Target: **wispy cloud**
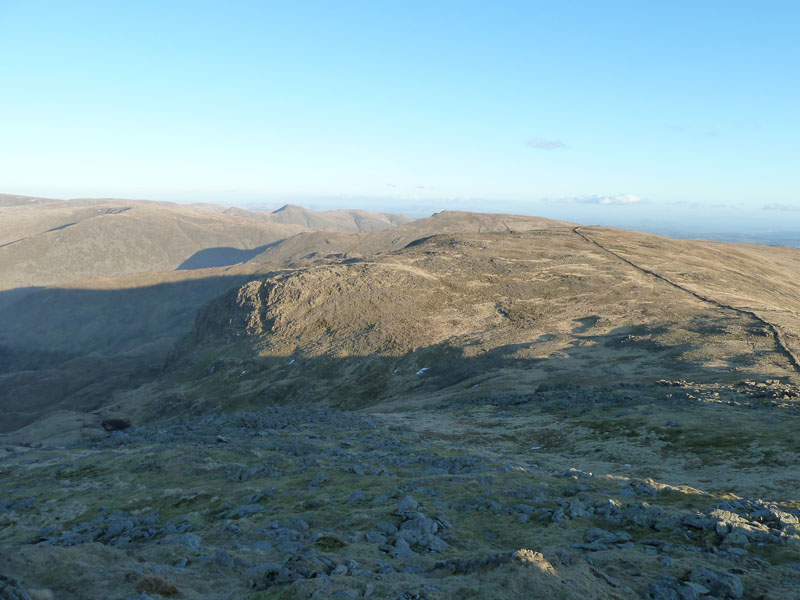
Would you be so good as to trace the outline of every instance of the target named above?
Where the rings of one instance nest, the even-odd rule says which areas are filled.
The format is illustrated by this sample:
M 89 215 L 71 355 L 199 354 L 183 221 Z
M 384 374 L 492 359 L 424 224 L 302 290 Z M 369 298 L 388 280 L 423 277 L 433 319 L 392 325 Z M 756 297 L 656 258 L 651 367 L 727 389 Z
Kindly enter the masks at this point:
M 771 203 L 769 203 L 763 206 L 763 210 L 773 210 L 778 211 L 791 212 L 800 211 L 800 204 Z
M 617 195 L 600 195 L 580 196 L 563 198 L 545 199 L 546 202 L 574 204 L 609 205 L 628 205 L 639 204 L 643 202 L 641 198 L 632 194 L 619 194 Z
M 694 201 L 681 200 L 668 202 L 666 204 L 670 206 L 674 206 L 691 209 L 698 209 L 704 207 L 700 202 Z
M 742 207 L 738 204 L 722 203 L 715 203 L 711 204 L 694 201 L 681 200 L 677 201 L 666 202 L 665 204 L 669 206 L 674 206 L 689 209 L 737 209 Z
M 525 141 L 525 145 L 531 148 L 541 150 L 554 150 L 566 148 L 566 144 L 559 140 L 551 140 L 540 138 L 531 138 Z

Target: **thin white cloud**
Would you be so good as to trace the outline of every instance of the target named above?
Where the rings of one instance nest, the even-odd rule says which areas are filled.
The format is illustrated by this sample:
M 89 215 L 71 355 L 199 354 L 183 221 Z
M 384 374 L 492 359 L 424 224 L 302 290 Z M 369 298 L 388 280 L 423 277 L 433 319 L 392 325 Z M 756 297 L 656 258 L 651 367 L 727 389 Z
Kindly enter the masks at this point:
M 525 141 L 525 145 L 531 148 L 541 150 L 555 150 L 565 148 L 567 147 L 561 140 L 551 140 L 540 138 L 531 138 Z
M 763 210 L 773 210 L 778 211 L 791 212 L 800 211 L 800 204 L 771 203 L 769 203 L 763 206 Z
M 564 198 L 545 199 L 547 202 L 573 204 L 610 205 L 629 205 L 640 204 L 643 202 L 641 198 L 633 194 L 619 194 L 617 195 L 600 195 L 580 196 Z
M 693 201 L 682 200 L 680 201 L 676 201 L 666 202 L 665 204 L 669 206 L 675 206 L 683 208 L 695 210 L 696 209 L 737 209 L 742 207 L 736 204 L 720 203 L 716 203 L 710 204 Z

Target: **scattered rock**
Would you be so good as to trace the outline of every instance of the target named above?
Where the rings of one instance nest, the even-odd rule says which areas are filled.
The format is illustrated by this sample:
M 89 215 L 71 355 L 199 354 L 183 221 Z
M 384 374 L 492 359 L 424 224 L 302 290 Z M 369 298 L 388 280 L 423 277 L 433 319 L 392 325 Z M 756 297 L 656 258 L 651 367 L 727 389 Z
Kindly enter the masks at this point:
M 224 548 L 217 548 L 215 552 L 214 558 L 214 562 L 218 565 L 225 568 L 233 568 L 235 564 L 234 560 L 227 552 Z
M 614 544 L 627 542 L 631 540 L 631 536 L 625 532 L 612 532 L 597 528 L 591 528 L 585 532 L 584 537 L 585 541 L 591 543 Z
M 695 570 L 691 573 L 689 578 L 691 582 L 699 584 L 709 589 L 711 594 L 724 598 L 738 599 L 743 597 L 744 591 L 742 584 L 738 576 L 730 573 L 721 573 L 712 571 L 706 568 L 700 568 Z
M 462 558 L 450 559 L 436 564 L 434 569 L 445 569 L 457 575 L 467 575 L 480 570 L 489 569 L 493 569 L 512 561 L 512 556 L 506 553 L 496 553 L 485 557 L 475 558 Z
M 355 503 L 362 502 L 366 501 L 366 497 L 365 493 L 361 490 L 353 490 L 347 500 L 348 503 Z
M 410 547 L 407 541 L 402 537 L 398 537 L 395 542 L 393 549 L 389 552 L 397 558 L 409 558 L 415 556 L 416 554 Z
M 413 497 L 409 496 L 406 496 L 399 502 L 397 512 L 401 515 L 410 511 L 415 511 L 419 506 L 417 501 Z
M 369 532 L 365 534 L 365 541 L 372 543 L 384 544 L 387 540 L 387 536 L 382 533 L 378 532 Z
M 165 537 L 162 541 L 162 543 L 168 544 L 170 543 L 179 544 L 191 549 L 196 549 L 200 548 L 201 542 L 201 537 L 197 535 L 186 533 L 188 534 L 170 535 Z
M 652 580 L 648 588 L 648 598 L 651 600 L 698 600 L 699 595 L 693 587 L 681 583 L 675 577 L 667 576 Z
M 309 488 L 314 488 L 322 486 L 328 480 L 326 476 L 323 472 L 318 472 L 312 479 L 309 484 Z
M 535 567 L 544 573 L 555 574 L 555 570 L 551 563 L 540 553 L 527 549 L 521 549 L 514 552 L 512 556 L 514 560 L 524 565 Z
M 578 518 L 582 517 L 589 518 L 594 515 L 594 509 L 587 506 L 582 502 L 576 498 L 570 502 L 568 509 L 569 516 L 573 518 Z
M 568 518 L 562 508 L 557 508 L 553 513 L 550 520 L 554 523 L 559 523 L 564 521 L 568 519 Z
M 4 600 L 32 600 L 31 596 L 21 583 L 13 579 L 0 575 L 0 597 Z

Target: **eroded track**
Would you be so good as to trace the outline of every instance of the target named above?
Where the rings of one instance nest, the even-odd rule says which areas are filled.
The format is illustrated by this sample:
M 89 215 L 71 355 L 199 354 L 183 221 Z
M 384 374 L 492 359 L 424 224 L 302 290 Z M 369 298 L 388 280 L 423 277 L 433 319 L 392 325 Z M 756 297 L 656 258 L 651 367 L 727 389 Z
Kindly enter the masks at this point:
M 640 272 L 656 278 L 677 289 L 689 294 L 699 300 L 713 305 L 719 308 L 732 311 L 752 319 L 764 326 L 766 330 L 770 332 L 780 353 L 786 357 L 795 370 L 800 371 L 800 359 L 791 349 L 788 345 L 783 334 L 778 326 L 768 321 L 753 311 L 745 308 L 740 308 L 717 300 L 682 285 L 657 272 L 642 266 L 621 255 L 586 235 L 579 226 L 573 228 L 573 232 L 588 242 L 622 262 L 632 267 Z

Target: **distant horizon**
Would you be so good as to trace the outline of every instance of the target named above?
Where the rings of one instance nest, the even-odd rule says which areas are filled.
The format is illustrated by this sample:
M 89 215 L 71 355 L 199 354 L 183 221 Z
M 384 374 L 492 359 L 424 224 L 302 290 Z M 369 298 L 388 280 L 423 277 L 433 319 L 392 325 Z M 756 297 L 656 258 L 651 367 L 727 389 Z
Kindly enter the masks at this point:
M 165 194 L 153 197 L 106 194 L 90 195 L 62 195 L 0 190 L 0 194 L 24 197 L 35 197 L 66 201 L 79 199 L 90 200 L 107 199 L 174 203 L 179 205 L 204 204 L 257 210 L 274 211 L 286 205 L 294 205 L 314 211 L 341 210 L 368 210 L 373 212 L 399 214 L 416 219 L 426 218 L 443 211 L 457 211 L 483 213 L 512 214 L 541 217 L 590 225 L 596 225 L 636 230 L 676 238 L 706 237 L 708 239 L 800 247 L 800 212 L 788 219 L 785 210 L 763 208 L 759 211 L 722 211 L 720 207 L 711 207 L 715 214 L 701 205 L 686 206 L 676 202 L 660 208 L 671 209 L 669 217 L 653 216 L 649 210 L 634 212 L 624 204 L 546 200 L 523 202 L 494 202 L 478 199 L 455 199 L 429 200 L 409 199 L 405 202 L 396 198 L 347 198 L 339 196 L 273 198 L 267 195 L 232 193 L 209 194 L 197 193 Z

